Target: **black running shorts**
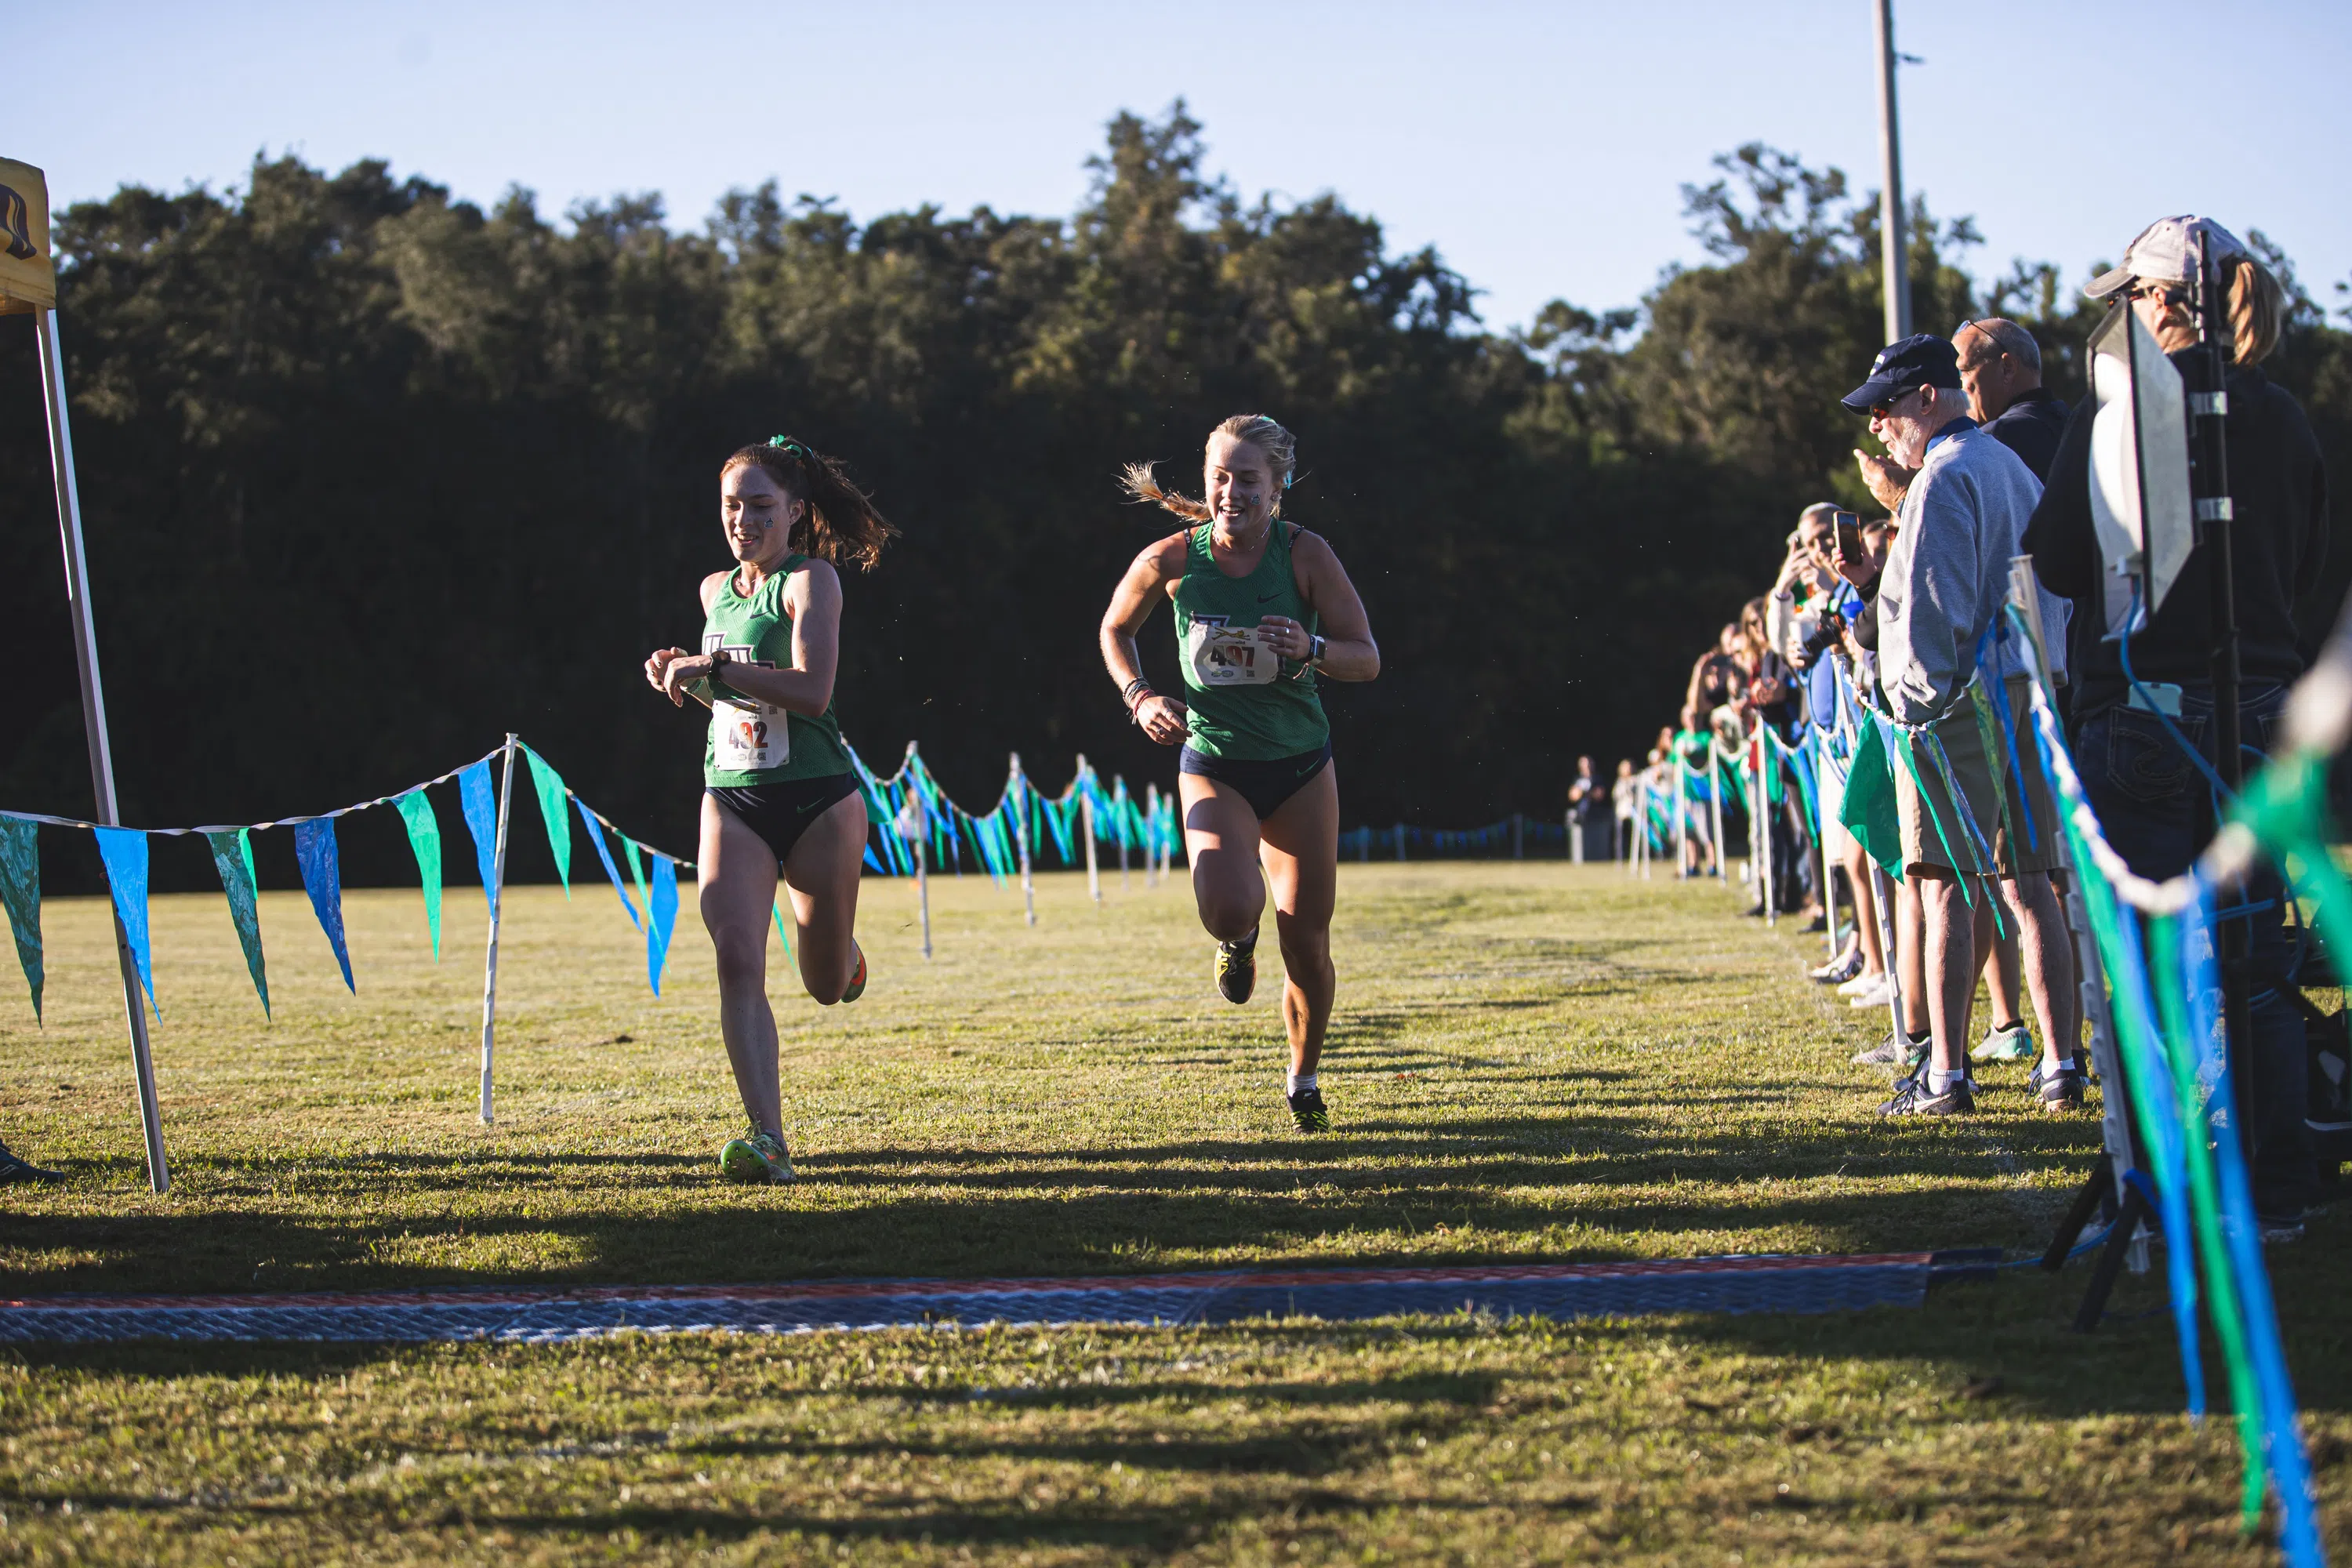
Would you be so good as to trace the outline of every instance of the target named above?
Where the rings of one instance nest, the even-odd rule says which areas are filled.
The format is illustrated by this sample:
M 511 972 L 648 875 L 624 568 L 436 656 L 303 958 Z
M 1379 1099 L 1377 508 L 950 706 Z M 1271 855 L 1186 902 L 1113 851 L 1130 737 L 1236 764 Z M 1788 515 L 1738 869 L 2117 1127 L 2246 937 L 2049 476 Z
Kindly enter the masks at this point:
M 838 801 L 858 793 L 853 774 L 842 773 L 747 786 L 707 786 L 706 793 L 765 840 L 780 864 L 786 859 L 805 829 Z
M 1244 760 L 1211 757 L 1186 745 L 1180 756 L 1180 773 L 1210 778 L 1238 792 L 1262 822 L 1328 766 L 1333 754 L 1328 739 L 1317 751 L 1275 760 Z

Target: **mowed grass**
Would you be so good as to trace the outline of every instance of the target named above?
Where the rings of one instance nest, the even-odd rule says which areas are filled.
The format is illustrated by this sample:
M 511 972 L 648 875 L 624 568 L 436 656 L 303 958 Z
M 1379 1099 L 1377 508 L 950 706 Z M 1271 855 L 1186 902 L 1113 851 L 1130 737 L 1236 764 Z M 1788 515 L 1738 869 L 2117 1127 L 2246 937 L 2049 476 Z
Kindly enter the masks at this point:
M 1942 1127 L 1878 1122 L 1879 1081 L 1844 1058 L 1881 1031 L 1802 980 L 1820 942 L 1736 918 L 1733 891 L 1532 862 L 1345 867 L 1336 941 L 1341 994 L 1325 1077 L 1338 1132 L 1310 1141 L 1288 1129 L 1272 943 L 1257 1000 L 1223 1005 L 1185 889 L 1107 876 L 1099 911 L 1072 875 L 1041 879 L 1034 930 L 1013 892 L 970 876 L 934 882 L 935 958 L 921 958 L 909 884 L 868 880 L 861 925 L 876 978 L 860 1004 L 819 1010 L 773 961 L 797 1188 L 738 1189 L 715 1179 L 714 1149 L 740 1120 L 717 1038 L 708 945 L 688 900 L 662 999 L 646 991 L 642 943 L 601 883 L 513 892 L 502 964 L 497 1124 L 476 1118 L 482 901 L 452 888 L 443 963 L 432 964 L 414 891 L 349 894 L 354 998 L 299 894 L 263 900 L 278 1022 L 264 1024 L 218 899 L 156 900 L 157 1049 L 175 1190 L 147 1194 L 103 905 L 49 904 L 49 1024 L 0 1003 L 0 1136 L 69 1177 L 59 1188 L 0 1188 L 0 1261 L 12 1293 L 1112 1272 L 1255 1263 L 1412 1263 L 2040 1245 L 2096 1148 L 2095 1121 L 2033 1115 L 2018 1068 L 1991 1068 L 1986 1115 Z M 2188 1427 L 2166 1320 L 2125 1316 L 2085 1339 L 2067 1331 L 2084 1270 L 1939 1291 L 1924 1311 L 1567 1325 L 1422 1319 L 1370 1324 L 604 1339 L 564 1347 L 15 1347 L 0 1356 L 0 1562 L 2263 1562 L 2233 1529 L 2237 1467 L 2227 1425 Z M 2327 1210 L 2274 1268 L 2330 1521 L 2347 1503 L 2344 1215 Z M 2156 1279 L 2125 1281 L 2116 1310 L 2143 1315 L 2162 1300 Z

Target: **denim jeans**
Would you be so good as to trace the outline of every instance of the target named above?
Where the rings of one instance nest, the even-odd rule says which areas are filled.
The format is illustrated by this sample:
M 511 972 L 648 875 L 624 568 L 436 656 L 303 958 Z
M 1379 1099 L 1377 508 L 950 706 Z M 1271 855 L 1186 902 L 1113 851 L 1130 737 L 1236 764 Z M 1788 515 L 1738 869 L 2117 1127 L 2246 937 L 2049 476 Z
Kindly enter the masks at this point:
M 2314 1150 L 2307 1124 L 2308 1070 L 2303 1019 L 2287 990 L 2295 945 L 2285 931 L 2283 883 L 2274 868 L 2265 861 L 2242 891 L 2220 896 L 2223 911 L 2240 902 L 2272 905 L 2250 918 L 2251 1050 L 2238 1081 L 2245 1087 L 2256 1208 L 2266 1216 L 2299 1215 L 2317 1196 Z M 2136 873 L 2158 881 L 2186 871 L 2210 837 L 2210 786 L 2153 713 L 2118 705 L 2079 716 L 2074 749 L 2086 795 L 2112 845 Z M 2281 684 L 2250 682 L 2241 689 L 2242 743 L 2268 753 L 2287 692 Z M 2217 761 L 2210 687 L 2184 686 L 2177 729 L 2211 762 Z M 2245 1047 L 2232 1039 L 2233 1057 Z

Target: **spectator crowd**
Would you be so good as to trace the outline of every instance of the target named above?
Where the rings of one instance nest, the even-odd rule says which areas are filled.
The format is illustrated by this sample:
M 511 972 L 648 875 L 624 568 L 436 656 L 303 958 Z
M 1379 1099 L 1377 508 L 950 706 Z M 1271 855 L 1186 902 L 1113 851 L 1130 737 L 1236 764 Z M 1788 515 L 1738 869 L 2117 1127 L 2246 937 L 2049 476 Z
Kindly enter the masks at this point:
M 1633 854 L 1637 837 L 1687 875 L 1730 872 L 1720 837 L 1744 837 L 1756 916 L 1787 914 L 1836 938 L 1834 956 L 1811 973 L 1858 1008 L 1887 1011 L 1887 1036 L 1854 1059 L 1894 1074 L 1884 1116 L 1970 1115 L 1997 1064 L 2025 1067 L 2024 1091 L 2044 1111 L 2081 1110 L 2089 1087 L 2079 978 L 2092 948 L 2065 914 L 2063 844 L 2031 717 L 2035 660 L 2004 608 L 2025 584 L 2075 773 L 2108 838 L 2137 875 L 2159 880 L 2185 871 L 2214 831 L 2221 803 L 2214 716 L 2215 570 L 2201 542 L 2156 612 L 2116 595 L 2139 563 L 2110 560 L 2113 512 L 2095 470 L 2114 443 L 2095 395 L 2073 410 L 2042 384 L 2042 344 L 2019 321 L 1985 318 L 1886 345 L 1843 402 L 1877 447 L 1853 452 L 1866 510 L 1818 500 L 1799 511 L 1778 573 L 1693 661 L 1676 724 L 1661 729 L 1643 767 L 1627 759 L 1606 782 L 1582 759 L 1570 808 L 1591 850 Z M 2225 228 L 2200 217 L 2152 224 L 2088 292 L 2137 321 L 2195 394 L 2225 393 L 2241 727 L 2247 748 L 2267 751 L 2288 685 L 2308 666 L 2294 611 L 2317 585 L 2327 541 L 2326 475 L 2303 410 L 2259 368 L 2277 342 L 2284 300 L 2277 280 Z M 2246 890 L 2244 984 L 2253 996 L 2251 1028 L 2230 1049 L 2249 1084 L 2256 1205 L 2273 1240 L 2295 1235 L 2317 1179 L 2305 1118 L 2305 1051 L 2284 893 L 2274 878 Z M 2227 367 L 2216 388 L 2196 306 L 2199 253 L 2210 255 L 2221 289 L 2205 318 Z M 1990 1005 L 1985 1033 L 1972 1039 L 1979 981 Z

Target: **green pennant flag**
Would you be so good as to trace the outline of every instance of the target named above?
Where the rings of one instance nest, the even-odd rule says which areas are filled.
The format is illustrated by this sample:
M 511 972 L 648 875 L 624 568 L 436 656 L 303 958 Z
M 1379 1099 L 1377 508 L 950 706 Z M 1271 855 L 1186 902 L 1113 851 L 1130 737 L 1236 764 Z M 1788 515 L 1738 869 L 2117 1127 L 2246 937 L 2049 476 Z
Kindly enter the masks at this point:
M 780 900 L 772 906 L 776 929 L 783 946 L 787 962 L 793 961 L 793 952 L 792 941 L 781 910 Z
M 422 785 L 397 797 L 394 802 L 405 826 L 411 847 L 419 868 L 421 887 L 430 930 L 434 961 L 438 963 L 443 886 L 441 839 L 435 813 Z
M 37 823 L 16 817 L 0 817 L 0 901 L 5 904 L 19 962 L 27 981 L 37 1022 L 41 1020 L 44 981 L 43 950 L 39 926 L 39 896 L 37 866 Z
M 267 1017 L 270 1012 L 262 946 L 257 925 L 257 886 L 252 870 L 249 832 L 244 828 L 206 832 L 205 836 L 226 895 L 249 971 Z
M 551 847 L 568 900 L 571 850 L 571 823 L 566 803 L 567 792 L 560 775 L 531 749 L 524 747 Z
M 1872 859 L 1894 879 L 1902 880 L 1904 867 L 1894 776 L 1878 721 L 1865 715 L 1861 739 L 1853 759 L 1838 820 L 1852 833 Z
M 640 909 L 650 909 L 650 904 L 647 896 L 647 888 L 640 844 L 624 835 L 619 835 L 623 843 L 638 894 Z

